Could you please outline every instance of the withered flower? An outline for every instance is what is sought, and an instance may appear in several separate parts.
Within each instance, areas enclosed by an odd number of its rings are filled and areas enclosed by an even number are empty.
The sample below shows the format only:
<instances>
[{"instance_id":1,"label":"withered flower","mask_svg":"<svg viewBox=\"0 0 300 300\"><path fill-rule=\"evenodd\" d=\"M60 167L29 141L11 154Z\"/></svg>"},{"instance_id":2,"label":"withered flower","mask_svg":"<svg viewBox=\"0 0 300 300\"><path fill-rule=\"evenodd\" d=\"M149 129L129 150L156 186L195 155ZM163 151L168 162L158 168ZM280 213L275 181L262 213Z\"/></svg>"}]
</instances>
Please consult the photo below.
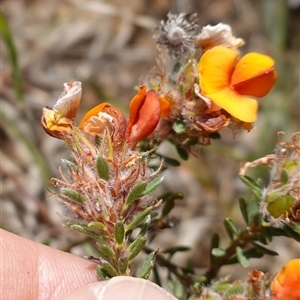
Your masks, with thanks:
<instances>
[{"instance_id":1,"label":"withered flower","mask_svg":"<svg viewBox=\"0 0 300 300\"><path fill-rule=\"evenodd\" d=\"M196 13L180 13L179 15L168 13L166 21L162 20L159 28L162 32L159 34L154 36L157 42L157 43L165 45L170 56L174 57L176 59L180 59L184 55L188 53L193 53L195 49L195 39L198 29L198 22Z\"/></svg>"},{"instance_id":2,"label":"withered flower","mask_svg":"<svg viewBox=\"0 0 300 300\"><path fill-rule=\"evenodd\" d=\"M208 25L203 27L200 34L197 36L196 40L196 44L201 47L203 52L204 52L213 47L218 46L224 46L228 48L232 48L234 49L244 45L244 43L243 39L234 37L232 33L231 27L227 24L219 23L219 24L212 26L213 25Z\"/></svg>"},{"instance_id":3,"label":"withered flower","mask_svg":"<svg viewBox=\"0 0 300 300\"><path fill-rule=\"evenodd\" d=\"M71 83L64 83L64 90L56 103L53 108L49 107L43 108L41 120L42 125L44 129L48 134L52 136L60 139L64 139L70 135L71 128L74 124L78 108L80 103L82 91L81 86L81 82L76 81Z\"/></svg>"}]
</instances>

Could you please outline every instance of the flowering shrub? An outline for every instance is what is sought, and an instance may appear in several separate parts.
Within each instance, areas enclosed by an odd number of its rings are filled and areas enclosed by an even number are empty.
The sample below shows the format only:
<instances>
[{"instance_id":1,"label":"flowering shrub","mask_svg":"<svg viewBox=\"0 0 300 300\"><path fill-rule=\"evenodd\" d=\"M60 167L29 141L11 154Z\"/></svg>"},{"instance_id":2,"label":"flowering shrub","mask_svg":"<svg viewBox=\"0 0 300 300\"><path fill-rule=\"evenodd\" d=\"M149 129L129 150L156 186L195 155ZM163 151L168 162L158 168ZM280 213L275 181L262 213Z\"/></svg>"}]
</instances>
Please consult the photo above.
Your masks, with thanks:
<instances>
[{"instance_id":1,"label":"flowering shrub","mask_svg":"<svg viewBox=\"0 0 300 300\"><path fill-rule=\"evenodd\" d=\"M182 288L180 299L288 299L285 295L290 293L288 289L282 290L282 286L294 286L300 275L292 276L298 262L290 264L273 279L271 287L273 297L269 291L269 277L258 269L250 272L248 282L230 282L226 279L217 279L218 270L225 264L240 263L244 268L249 266L248 258L278 254L262 245L268 245L274 236L287 236L300 242L300 201L299 197L300 169L300 133L294 133L290 142L279 141L274 153L243 165L240 171L240 178L253 192L254 197L248 200L240 199L240 209L245 222L245 228L238 228L232 219L226 217L224 224L231 242L225 249L220 247L220 238L217 233L212 237L210 267L199 277L192 268L187 269L174 265L156 250L146 247L148 230L152 230L157 226L161 229L168 226L167 216L174 206L174 200L183 196L172 191L157 198L150 194L164 181L161 173L170 161L157 153L157 147L166 140L175 144L181 158L187 160L195 145L210 145L212 139L220 136L221 131L229 127L234 134L240 129L250 131L257 117L258 101L252 97L260 98L266 95L274 85L276 80L275 62L271 57L257 53L249 53L241 57L237 48L245 44L242 39L233 37L229 25L205 26L199 31L196 14L184 13L178 15L168 14L168 19L160 23L160 31L155 37L157 44L157 66L149 74L131 101L129 121L122 111L108 103L102 103L90 110L76 126L76 117L82 91L80 82L64 83L65 90L53 108L44 107L41 122L46 132L53 137L64 140L71 153L72 160L63 160L59 178L52 178L52 184L60 189L59 200L70 209L64 225L92 237L100 257L89 257L98 263L97 271L100 279L106 279L119 275L126 275L147 278L158 263L168 268L169 278L176 278ZM259 164L272 165L271 179L268 187L264 188L258 180L253 180L245 175L248 168ZM137 272L134 266L133 261L143 250L147 256ZM184 250L176 247L170 251L174 253ZM295 299L299 299L299 293L295 292ZM173 62L170 70L167 61ZM158 165L151 164L154 159Z\"/></svg>"}]
</instances>

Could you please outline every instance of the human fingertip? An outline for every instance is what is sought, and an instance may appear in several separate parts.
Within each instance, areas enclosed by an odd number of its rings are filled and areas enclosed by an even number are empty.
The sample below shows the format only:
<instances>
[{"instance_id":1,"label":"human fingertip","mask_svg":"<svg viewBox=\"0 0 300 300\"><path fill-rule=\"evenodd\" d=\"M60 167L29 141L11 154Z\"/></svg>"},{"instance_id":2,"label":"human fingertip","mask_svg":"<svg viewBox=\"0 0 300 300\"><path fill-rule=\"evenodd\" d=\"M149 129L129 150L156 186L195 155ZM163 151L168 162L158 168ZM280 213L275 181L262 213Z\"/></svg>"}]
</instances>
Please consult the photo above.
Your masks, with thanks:
<instances>
[{"instance_id":1,"label":"human fingertip","mask_svg":"<svg viewBox=\"0 0 300 300\"><path fill-rule=\"evenodd\" d=\"M131 299L140 300L176 300L176 298L166 291L157 285L148 280L126 276L118 276L109 280L105 286L97 296L97 300L115 300L119 299L126 300L133 300Z\"/></svg>"}]
</instances>

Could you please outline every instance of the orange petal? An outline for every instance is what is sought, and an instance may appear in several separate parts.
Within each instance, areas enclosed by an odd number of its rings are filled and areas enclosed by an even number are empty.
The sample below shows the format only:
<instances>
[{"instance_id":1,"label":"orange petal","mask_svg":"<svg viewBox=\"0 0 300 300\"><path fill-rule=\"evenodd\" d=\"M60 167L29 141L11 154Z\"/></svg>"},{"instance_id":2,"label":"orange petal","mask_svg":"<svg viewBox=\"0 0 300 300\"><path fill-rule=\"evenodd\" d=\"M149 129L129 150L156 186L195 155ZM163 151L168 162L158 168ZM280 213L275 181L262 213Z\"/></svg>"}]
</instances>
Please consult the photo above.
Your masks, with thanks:
<instances>
[{"instance_id":1,"label":"orange petal","mask_svg":"<svg viewBox=\"0 0 300 300\"><path fill-rule=\"evenodd\" d=\"M82 129L83 129L85 123L92 117L96 116L106 108L111 107L112 105L108 103L101 103L87 112L82 119L79 125L79 128Z\"/></svg>"},{"instance_id":2,"label":"orange petal","mask_svg":"<svg viewBox=\"0 0 300 300\"><path fill-rule=\"evenodd\" d=\"M262 97L266 95L271 89L275 85L277 75L274 66L274 60L269 56L257 53L248 53L239 60L232 75L231 82L231 86L239 93L245 95L249 95L257 97Z\"/></svg>"},{"instance_id":3,"label":"orange petal","mask_svg":"<svg viewBox=\"0 0 300 300\"><path fill-rule=\"evenodd\" d=\"M198 67L198 71L200 75L200 86L202 94L213 100L210 96L210 94L218 92L223 89L228 88L230 83L231 77L233 71L238 57L238 53L234 50L221 46L216 46L206 51L202 56L199 62ZM221 103L217 103L218 105L222 107Z\"/></svg>"},{"instance_id":4,"label":"orange petal","mask_svg":"<svg viewBox=\"0 0 300 300\"><path fill-rule=\"evenodd\" d=\"M77 111L80 103L82 91L81 86L81 82L75 82L69 83L64 83L64 91L53 108L47 107L43 108L43 114L42 112L41 122L45 131L52 136L60 139L64 139L71 129L72 125L74 125L75 120Z\"/></svg>"},{"instance_id":5,"label":"orange petal","mask_svg":"<svg viewBox=\"0 0 300 300\"><path fill-rule=\"evenodd\" d=\"M215 93L210 94L210 99L214 102L221 107L231 115L237 119L244 122L251 123L255 121L256 119L258 105L256 100L239 94L230 88L227 88Z\"/></svg>"},{"instance_id":6,"label":"orange petal","mask_svg":"<svg viewBox=\"0 0 300 300\"><path fill-rule=\"evenodd\" d=\"M281 300L300 300L300 259L293 259L288 262L276 275L272 281L271 286L271 290L276 299Z\"/></svg>"},{"instance_id":7,"label":"orange petal","mask_svg":"<svg viewBox=\"0 0 300 300\"><path fill-rule=\"evenodd\" d=\"M146 86L141 86L136 96L131 100L130 105L130 115L127 127L127 132L130 132L137 115L140 107L141 106L145 96L146 92Z\"/></svg>"},{"instance_id":8,"label":"orange petal","mask_svg":"<svg viewBox=\"0 0 300 300\"><path fill-rule=\"evenodd\" d=\"M167 100L163 97L157 97L159 98L160 106L160 118L168 117L170 113L170 104L168 100Z\"/></svg>"},{"instance_id":9,"label":"orange petal","mask_svg":"<svg viewBox=\"0 0 300 300\"><path fill-rule=\"evenodd\" d=\"M137 96L135 96L131 102L130 107L130 117L126 133L126 138L127 142L130 147L134 147L137 143L145 138L151 134L157 125L160 118L160 112L161 114L160 105L160 101L157 94L154 90L150 90L144 95L145 87L141 87ZM142 99L142 94L144 96Z\"/></svg>"}]
</instances>

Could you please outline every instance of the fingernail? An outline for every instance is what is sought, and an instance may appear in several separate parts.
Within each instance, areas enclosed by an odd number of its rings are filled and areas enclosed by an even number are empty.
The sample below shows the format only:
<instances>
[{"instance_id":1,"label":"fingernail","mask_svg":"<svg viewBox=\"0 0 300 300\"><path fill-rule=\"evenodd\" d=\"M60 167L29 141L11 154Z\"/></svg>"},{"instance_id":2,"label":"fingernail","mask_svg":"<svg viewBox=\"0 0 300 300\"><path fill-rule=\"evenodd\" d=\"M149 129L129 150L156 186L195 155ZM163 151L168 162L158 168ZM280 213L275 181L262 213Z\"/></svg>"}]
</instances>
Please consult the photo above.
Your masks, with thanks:
<instances>
[{"instance_id":1,"label":"fingernail","mask_svg":"<svg viewBox=\"0 0 300 300\"><path fill-rule=\"evenodd\" d=\"M99 300L115 300L119 299L126 300L154 300L177 300L172 295L161 288L157 285L148 280L141 279L127 276L120 276L110 279L109 282L100 290L94 289L90 290L95 296Z\"/></svg>"}]
</instances>

